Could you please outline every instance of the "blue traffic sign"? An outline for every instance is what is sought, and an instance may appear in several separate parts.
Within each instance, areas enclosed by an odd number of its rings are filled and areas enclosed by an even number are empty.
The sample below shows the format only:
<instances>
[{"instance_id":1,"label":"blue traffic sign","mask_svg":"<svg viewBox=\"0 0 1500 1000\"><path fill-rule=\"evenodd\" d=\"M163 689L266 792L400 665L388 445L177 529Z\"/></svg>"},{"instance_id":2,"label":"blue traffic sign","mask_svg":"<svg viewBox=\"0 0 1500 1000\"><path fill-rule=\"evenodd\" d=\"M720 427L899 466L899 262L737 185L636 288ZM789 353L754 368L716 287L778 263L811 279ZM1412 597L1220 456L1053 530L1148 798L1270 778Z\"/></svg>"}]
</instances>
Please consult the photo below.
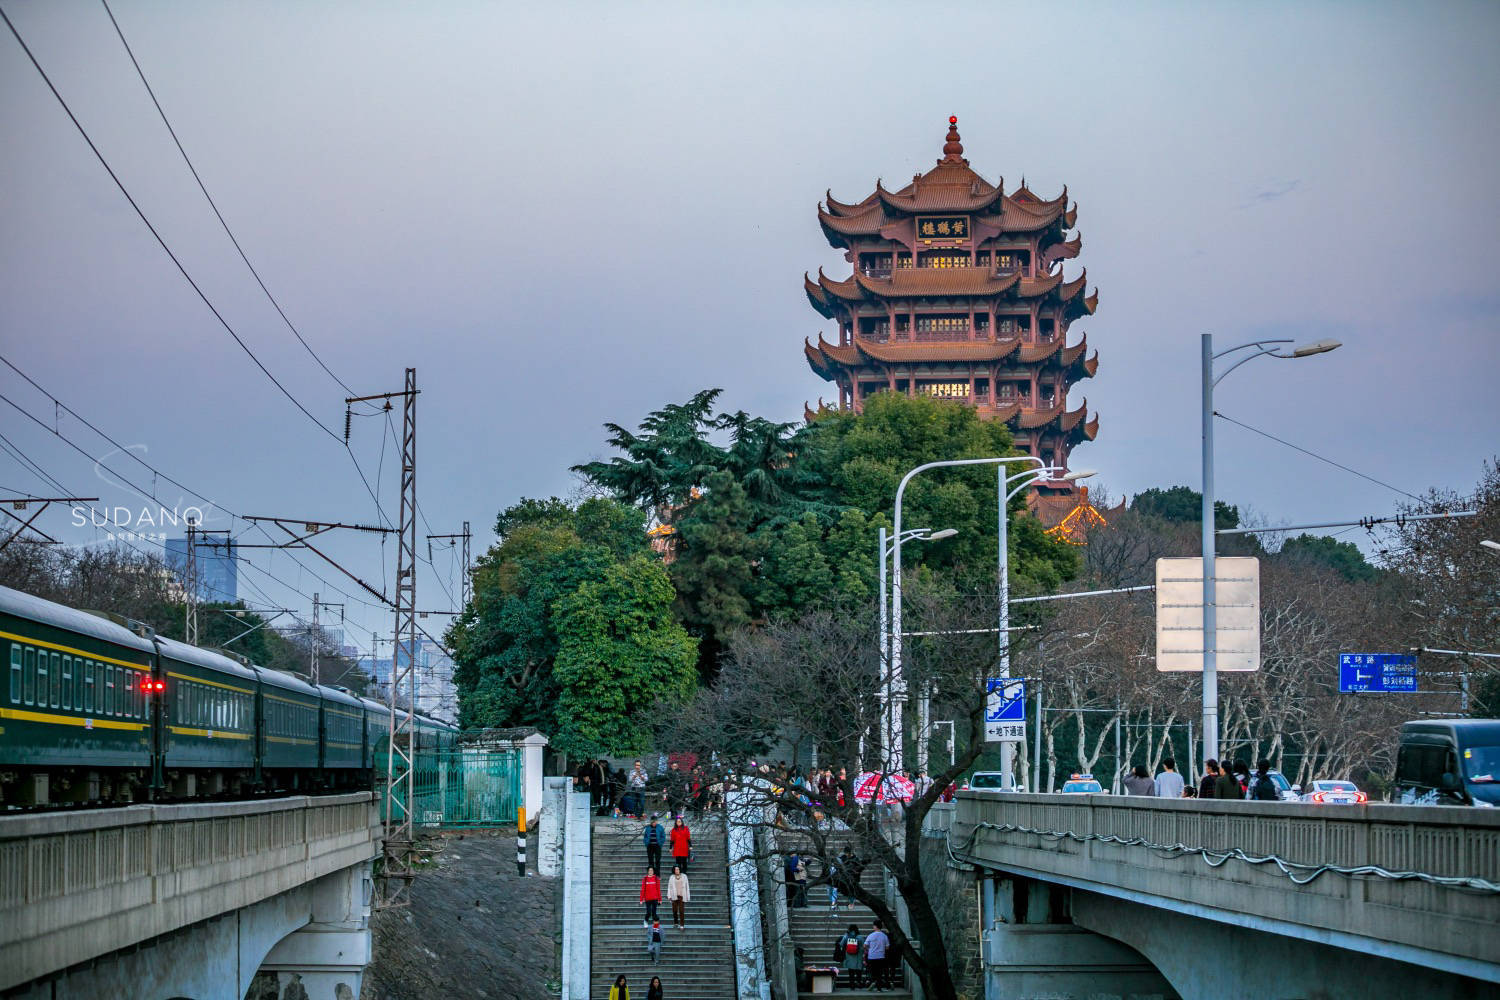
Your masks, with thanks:
<instances>
[{"instance_id":1,"label":"blue traffic sign","mask_svg":"<svg viewBox=\"0 0 1500 1000\"><path fill-rule=\"evenodd\" d=\"M1396 692L1413 693L1417 691L1417 659L1415 655L1388 653L1342 653L1339 664L1339 691L1344 692Z\"/></svg>"},{"instance_id":2,"label":"blue traffic sign","mask_svg":"<svg viewBox=\"0 0 1500 1000\"><path fill-rule=\"evenodd\" d=\"M1025 722L1025 680L1005 678L990 678L987 683L987 700L985 722Z\"/></svg>"}]
</instances>

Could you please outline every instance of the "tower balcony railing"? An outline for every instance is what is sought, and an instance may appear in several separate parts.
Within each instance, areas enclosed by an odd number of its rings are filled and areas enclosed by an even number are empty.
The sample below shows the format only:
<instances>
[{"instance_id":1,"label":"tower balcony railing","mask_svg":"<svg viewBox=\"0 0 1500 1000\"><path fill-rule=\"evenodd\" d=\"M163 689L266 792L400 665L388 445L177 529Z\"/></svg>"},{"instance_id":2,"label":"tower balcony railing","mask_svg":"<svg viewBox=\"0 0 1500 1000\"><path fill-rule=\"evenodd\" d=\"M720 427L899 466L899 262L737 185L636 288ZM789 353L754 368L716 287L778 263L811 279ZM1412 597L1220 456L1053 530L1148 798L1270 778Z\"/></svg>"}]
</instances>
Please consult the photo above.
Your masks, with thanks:
<instances>
[{"instance_id":1,"label":"tower balcony railing","mask_svg":"<svg viewBox=\"0 0 1500 1000\"><path fill-rule=\"evenodd\" d=\"M926 330L919 329L915 331L913 341L919 343L956 342L971 340L972 330L968 328L956 329Z\"/></svg>"}]
</instances>

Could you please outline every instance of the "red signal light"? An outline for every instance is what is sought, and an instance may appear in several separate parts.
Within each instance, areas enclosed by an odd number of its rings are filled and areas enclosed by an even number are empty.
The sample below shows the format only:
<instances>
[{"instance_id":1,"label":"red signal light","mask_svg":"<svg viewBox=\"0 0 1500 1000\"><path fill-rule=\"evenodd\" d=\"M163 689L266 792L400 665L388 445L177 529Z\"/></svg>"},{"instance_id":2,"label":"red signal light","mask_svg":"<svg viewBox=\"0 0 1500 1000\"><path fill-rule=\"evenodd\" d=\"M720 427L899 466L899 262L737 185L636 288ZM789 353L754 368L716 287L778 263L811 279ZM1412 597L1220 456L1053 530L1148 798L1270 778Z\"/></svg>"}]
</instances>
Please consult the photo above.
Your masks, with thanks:
<instances>
[{"instance_id":1,"label":"red signal light","mask_svg":"<svg viewBox=\"0 0 1500 1000\"><path fill-rule=\"evenodd\" d=\"M956 116L950 116L949 121L951 125L956 125L957 121L958 120Z\"/></svg>"}]
</instances>

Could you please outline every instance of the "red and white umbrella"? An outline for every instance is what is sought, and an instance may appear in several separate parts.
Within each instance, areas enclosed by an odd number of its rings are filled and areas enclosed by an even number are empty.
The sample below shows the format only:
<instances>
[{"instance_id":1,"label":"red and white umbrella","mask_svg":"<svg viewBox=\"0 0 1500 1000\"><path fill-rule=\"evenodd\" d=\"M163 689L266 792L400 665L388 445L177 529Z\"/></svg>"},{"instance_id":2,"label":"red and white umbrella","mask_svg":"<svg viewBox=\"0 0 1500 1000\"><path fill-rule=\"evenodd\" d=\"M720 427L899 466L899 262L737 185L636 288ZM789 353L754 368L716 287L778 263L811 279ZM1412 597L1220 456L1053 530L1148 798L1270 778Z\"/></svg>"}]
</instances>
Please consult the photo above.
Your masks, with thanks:
<instances>
[{"instance_id":1,"label":"red and white umbrella","mask_svg":"<svg viewBox=\"0 0 1500 1000\"><path fill-rule=\"evenodd\" d=\"M862 802L879 801L883 802L894 801L909 802L916 794L915 784L908 778L899 774L882 775L874 772L865 772L860 775L855 783L854 792L856 800Z\"/></svg>"}]
</instances>

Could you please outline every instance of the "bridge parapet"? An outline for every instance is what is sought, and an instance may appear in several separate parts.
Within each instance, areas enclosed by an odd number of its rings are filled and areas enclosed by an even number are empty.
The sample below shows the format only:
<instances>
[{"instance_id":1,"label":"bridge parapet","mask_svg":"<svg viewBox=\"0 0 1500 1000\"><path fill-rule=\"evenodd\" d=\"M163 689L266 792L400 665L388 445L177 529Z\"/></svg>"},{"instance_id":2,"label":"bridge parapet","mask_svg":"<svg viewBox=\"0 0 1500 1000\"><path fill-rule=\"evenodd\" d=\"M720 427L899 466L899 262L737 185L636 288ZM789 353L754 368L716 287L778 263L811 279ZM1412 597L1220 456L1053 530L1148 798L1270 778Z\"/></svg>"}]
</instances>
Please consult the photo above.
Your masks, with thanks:
<instances>
[{"instance_id":1,"label":"bridge parapet","mask_svg":"<svg viewBox=\"0 0 1500 1000\"><path fill-rule=\"evenodd\" d=\"M1357 950L1482 979L1500 979L1500 859L1500 810L1386 805L1320 807L1301 804L970 792L960 792L951 837L953 854L968 862L1210 919Z\"/></svg>"},{"instance_id":2,"label":"bridge parapet","mask_svg":"<svg viewBox=\"0 0 1500 1000\"><path fill-rule=\"evenodd\" d=\"M152 806L0 817L0 991L275 896L370 859L379 852L380 820L372 792L326 796L302 796L246 802Z\"/></svg>"}]
</instances>

